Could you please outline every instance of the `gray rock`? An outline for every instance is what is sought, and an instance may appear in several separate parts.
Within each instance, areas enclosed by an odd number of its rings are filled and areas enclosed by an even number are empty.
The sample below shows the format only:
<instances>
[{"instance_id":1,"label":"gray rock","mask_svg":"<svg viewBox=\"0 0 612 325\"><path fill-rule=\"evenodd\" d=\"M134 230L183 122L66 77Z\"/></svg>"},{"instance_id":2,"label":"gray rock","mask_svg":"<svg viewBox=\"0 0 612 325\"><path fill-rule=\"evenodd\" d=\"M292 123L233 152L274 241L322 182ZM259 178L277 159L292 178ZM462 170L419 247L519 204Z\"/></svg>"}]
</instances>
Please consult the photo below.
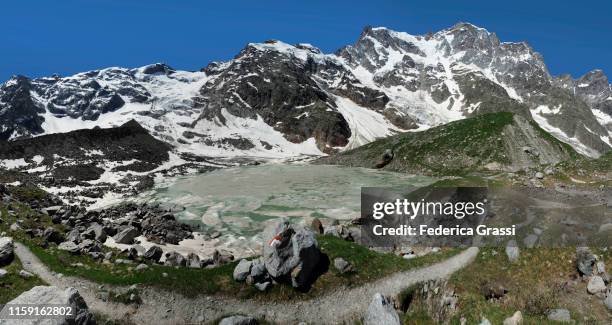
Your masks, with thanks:
<instances>
[{"instance_id":1,"label":"gray rock","mask_svg":"<svg viewBox=\"0 0 612 325\"><path fill-rule=\"evenodd\" d=\"M552 309L548 314L547 318L550 320L560 322L571 322L571 318L570 311L566 309Z\"/></svg>"},{"instance_id":2,"label":"gray rock","mask_svg":"<svg viewBox=\"0 0 612 325\"><path fill-rule=\"evenodd\" d=\"M18 274L21 277L25 279L28 279L34 277L34 275L33 274L29 272L24 270L20 270Z\"/></svg>"},{"instance_id":3,"label":"gray rock","mask_svg":"<svg viewBox=\"0 0 612 325\"><path fill-rule=\"evenodd\" d=\"M52 227L48 227L44 230L43 235L43 239L47 241L47 242L51 242L57 244L58 244L64 241L64 237L59 231Z\"/></svg>"},{"instance_id":4,"label":"gray rock","mask_svg":"<svg viewBox=\"0 0 612 325\"><path fill-rule=\"evenodd\" d=\"M522 324L523 318L522 314L520 311L516 311L512 316L505 319L503 323L503 325L517 325Z\"/></svg>"},{"instance_id":5,"label":"gray rock","mask_svg":"<svg viewBox=\"0 0 612 325\"><path fill-rule=\"evenodd\" d=\"M313 232L300 226L291 225L285 218L277 224L265 230L264 235L263 261L269 274L274 278L281 278L291 275L292 285L297 288L308 288L316 278L316 271L321 261L321 254L315 237Z\"/></svg>"},{"instance_id":6,"label":"gray rock","mask_svg":"<svg viewBox=\"0 0 612 325\"><path fill-rule=\"evenodd\" d=\"M529 248L533 248L535 245L538 239L538 236L534 234L530 234L524 238L523 241L525 247Z\"/></svg>"},{"instance_id":7,"label":"gray rock","mask_svg":"<svg viewBox=\"0 0 612 325\"><path fill-rule=\"evenodd\" d=\"M595 266L595 270L596 274L605 274L606 272L605 263L602 261L598 261Z\"/></svg>"},{"instance_id":8,"label":"gray rock","mask_svg":"<svg viewBox=\"0 0 612 325\"><path fill-rule=\"evenodd\" d=\"M598 276L592 276L589 281L587 285L587 292L591 294L600 294L605 292L606 290L606 286L604 281L602 277Z\"/></svg>"},{"instance_id":9,"label":"gray rock","mask_svg":"<svg viewBox=\"0 0 612 325\"><path fill-rule=\"evenodd\" d=\"M260 291L265 291L273 284L269 281L261 283L255 283L254 286Z\"/></svg>"},{"instance_id":10,"label":"gray rock","mask_svg":"<svg viewBox=\"0 0 612 325\"><path fill-rule=\"evenodd\" d=\"M379 325L383 324L388 325L401 325L400 321L399 316L397 312L394 308L392 301L386 297L379 293L376 293L373 298L366 312L364 319L364 325Z\"/></svg>"},{"instance_id":11,"label":"gray rock","mask_svg":"<svg viewBox=\"0 0 612 325\"><path fill-rule=\"evenodd\" d=\"M113 238L116 243L125 244L132 244L134 239L138 236L138 231L135 227L129 226L128 227L122 230L113 237Z\"/></svg>"},{"instance_id":12,"label":"gray rock","mask_svg":"<svg viewBox=\"0 0 612 325\"><path fill-rule=\"evenodd\" d=\"M344 259L340 257L338 257L334 259L334 267L342 274L344 273L351 272L353 269L352 265Z\"/></svg>"},{"instance_id":13,"label":"gray rock","mask_svg":"<svg viewBox=\"0 0 612 325\"><path fill-rule=\"evenodd\" d=\"M125 259L116 259L114 262L114 263L119 265L122 264L132 264L133 262L129 260Z\"/></svg>"},{"instance_id":14,"label":"gray rock","mask_svg":"<svg viewBox=\"0 0 612 325\"><path fill-rule=\"evenodd\" d=\"M148 265L147 265L143 263L142 263L138 265L137 265L135 269L137 271L143 271L147 269L148 269Z\"/></svg>"},{"instance_id":15,"label":"gray rock","mask_svg":"<svg viewBox=\"0 0 612 325\"><path fill-rule=\"evenodd\" d=\"M250 275L251 269L253 262L245 259L242 259L236 266L233 272L233 277L235 281L245 281L248 275Z\"/></svg>"},{"instance_id":16,"label":"gray rock","mask_svg":"<svg viewBox=\"0 0 612 325\"><path fill-rule=\"evenodd\" d=\"M4 277L8 274L8 273L9 272L4 269L0 269L0 279Z\"/></svg>"},{"instance_id":17,"label":"gray rock","mask_svg":"<svg viewBox=\"0 0 612 325\"><path fill-rule=\"evenodd\" d=\"M202 267L200 259L198 255L194 253L190 253L187 257L187 266L191 268L200 268Z\"/></svg>"},{"instance_id":18,"label":"gray rock","mask_svg":"<svg viewBox=\"0 0 612 325\"><path fill-rule=\"evenodd\" d=\"M185 266L187 265L187 261L184 256L177 252L170 252L165 255L166 259L164 263L164 265L169 266Z\"/></svg>"},{"instance_id":19,"label":"gray rock","mask_svg":"<svg viewBox=\"0 0 612 325\"><path fill-rule=\"evenodd\" d=\"M20 225L17 223L13 223L9 228L10 230L16 232L14 231L18 231L22 229Z\"/></svg>"},{"instance_id":20,"label":"gray rock","mask_svg":"<svg viewBox=\"0 0 612 325\"><path fill-rule=\"evenodd\" d=\"M588 247L578 247L576 250L577 259L576 262L576 266L580 274L588 276L592 275L595 264L597 260L595 256Z\"/></svg>"},{"instance_id":21,"label":"gray rock","mask_svg":"<svg viewBox=\"0 0 612 325\"><path fill-rule=\"evenodd\" d=\"M78 229L74 228L68 233L66 237L66 241L70 241L76 243L78 243L80 240L80 234Z\"/></svg>"},{"instance_id":22,"label":"gray rock","mask_svg":"<svg viewBox=\"0 0 612 325\"><path fill-rule=\"evenodd\" d=\"M94 237L93 239L102 243L106 242L107 236L106 231L105 231L103 226L97 223L92 223L88 229L88 231L92 231L94 233Z\"/></svg>"},{"instance_id":23,"label":"gray rock","mask_svg":"<svg viewBox=\"0 0 612 325\"><path fill-rule=\"evenodd\" d=\"M507 255L509 261L512 263L516 262L519 259L520 255L520 250L515 240L510 240L507 244L505 250L506 255Z\"/></svg>"},{"instance_id":24,"label":"gray rock","mask_svg":"<svg viewBox=\"0 0 612 325\"><path fill-rule=\"evenodd\" d=\"M44 208L43 207L42 212L51 216L55 215L60 209L61 211L62 206L52 206L50 207Z\"/></svg>"},{"instance_id":25,"label":"gray rock","mask_svg":"<svg viewBox=\"0 0 612 325\"><path fill-rule=\"evenodd\" d=\"M65 241L67 242L63 242L58 245L58 249L61 250L69 252L72 254L78 254L80 250L80 246L75 243L71 241Z\"/></svg>"},{"instance_id":26,"label":"gray rock","mask_svg":"<svg viewBox=\"0 0 612 325\"><path fill-rule=\"evenodd\" d=\"M323 234L324 232L324 228L320 219L316 218L314 218L311 223L311 227L313 231L319 234Z\"/></svg>"},{"instance_id":27,"label":"gray rock","mask_svg":"<svg viewBox=\"0 0 612 325\"><path fill-rule=\"evenodd\" d=\"M216 250L215 250L213 254L212 260L210 261L207 260L206 263L210 264L219 265L223 265L229 263L234 260L234 256L231 254L227 252Z\"/></svg>"},{"instance_id":28,"label":"gray rock","mask_svg":"<svg viewBox=\"0 0 612 325\"><path fill-rule=\"evenodd\" d=\"M86 251L93 247L95 244L95 242L93 240L89 239L84 239L86 240L82 240L78 245L79 249L82 250Z\"/></svg>"},{"instance_id":29,"label":"gray rock","mask_svg":"<svg viewBox=\"0 0 612 325\"><path fill-rule=\"evenodd\" d=\"M541 172L537 172L535 175L536 178L538 179L542 179L544 178L544 174Z\"/></svg>"},{"instance_id":30,"label":"gray rock","mask_svg":"<svg viewBox=\"0 0 612 325\"><path fill-rule=\"evenodd\" d=\"M265 265L260 259L258 259L253 261L250 272L250 276L253 280L255 282L261 282L266 279L269 278L268 275Z\"/></svg>"},{"instance_id":31,"label":"gray rock","mask_svg":"<svg viewBox=\"0 0 612 325\"><path fill-rule=\"evenodd\" d=\"M234 315L236 316L232 316L224 318L219 322L219 325L256 325L259 323L256 319L252 317L239 315Z\"/></svg>"},{"instance_id":32,"label":"gray rock","mask_svg":"<svg viewBox=\"0 0 612 325\"><path fill-rule=\"evenodd\" d=\"M93 314L89 312L87 304L75 288L68 288L64 290L51 286L37 286L19 295L19 296L6 304L9 305L26 305L30 304L45 305L70 305L74 311L73 318L68 318L56 319L56 322L49 322L49 324L68 324L91 325L96 324ZM15 324L14 320L0 320L0 325L4 325ZM21 322L25 324L40 324L33 321L30 323ZM3 309L2 313L8 312Z\"/></svg>"},{"instance_id":33,"label":"gray rock","mask_svg":"<svg viewBox=\"0 0 612 325\"><path fill-rule=\"evenodd\" d=\"M157 263L159 261L163 254L163 250L158 246L152 246L142 255L145 259L153 261Z\"/></svg>"},{"instance_id":34,"label":"gray rock","mask_svg":"<svg viewBox=\"0 0 612 325\"><path fill-rule=\"evenodd\" d=\"M609 290L605 299L604 300L604 304L610 312L611 310L612 312L612 290Z\"/></svg>"},{"instance_id":35,"label":"gray rock","mask_svg":"<svg viewBox=\"0 0 612 325\"><path fill-rule=\"evenodd\" d=\"M13 261L14 257L14 246L12 238L8 237L0 237L0 266L4 266L9 264Z\"/></svg>"}]
</instances>

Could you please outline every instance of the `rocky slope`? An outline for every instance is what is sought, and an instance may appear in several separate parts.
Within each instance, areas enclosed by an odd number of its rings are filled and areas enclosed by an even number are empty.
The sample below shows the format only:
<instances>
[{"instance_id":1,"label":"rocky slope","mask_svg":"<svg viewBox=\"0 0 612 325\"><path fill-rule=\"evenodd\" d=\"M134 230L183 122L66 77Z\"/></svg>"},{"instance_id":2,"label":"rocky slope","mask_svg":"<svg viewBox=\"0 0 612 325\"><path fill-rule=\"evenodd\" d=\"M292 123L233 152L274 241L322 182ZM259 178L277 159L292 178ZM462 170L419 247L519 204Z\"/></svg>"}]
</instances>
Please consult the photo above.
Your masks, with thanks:
<instances>
[{"instance_id":1,"label":"rocky slope","mask_svg":"<svg viewBox=\"0 0 612 325\"><path fill-rule=\"evenodd\" d=\"M409 132L376 141L353 150L320 159L317 163L334 164L372 168L382 168L392 171L441 175L450 175L490 169L515 171L538 167L542 165L553 165L561 161L578 157L577 153L568 145L556 139L542 129L534 122L520 115L506 112L479 115L475 117L453 122L421 132Z\"/></svg>"},{"instance_id":2,"label":"rocky slope","mask_svg":"<svg viewBox=\"0 0 612 325\"><path fill-rule=\"evenodd\" d=\"M152 136L136 122L132 120L118 127L85 129L63 133L50 134L32 138L28 138L11 141L0 141L0 167L3 171L0 179L3 183L16 184L35 183L47 188L52 188L70 200L76 199L75 192L88 198L101 198L104 193L111 192L123 193L152 185L153 180L149 174L170 163L170 146Z\"/></svg>"},{"instance_id":3,"label":"rocky slope","mask_svg":"<svg viewBox=\"0 0 612 325\"><path fill-rule=\"evenodd\" d=\"M460 23L434 34L415 36L382 28L365 28L356 43L341 49L334 54L325 54L309 44L289 45L279 41L248 44L232 61L211 63L200 72L177 71L164 64L155 64L136 69L112 68L86 72L67 77L56 76L34 79L16 76L0 86L0 138L7 140L85 128L118 126L133 118L157 138L174 146L180 151L200 155L221 157L236 156L283 158L301 155L316 155L354 148L379 138L415 128L424 129L479 114L503 111L509 111L536 121L543 128L585 155L596 156L610 149L611 92L610 83L601 71L594 71L577 80L567 76L555 78L548 71L542 57L525 43L503 43L492 33L467 23Z\"/></svg>"}]
</instances>

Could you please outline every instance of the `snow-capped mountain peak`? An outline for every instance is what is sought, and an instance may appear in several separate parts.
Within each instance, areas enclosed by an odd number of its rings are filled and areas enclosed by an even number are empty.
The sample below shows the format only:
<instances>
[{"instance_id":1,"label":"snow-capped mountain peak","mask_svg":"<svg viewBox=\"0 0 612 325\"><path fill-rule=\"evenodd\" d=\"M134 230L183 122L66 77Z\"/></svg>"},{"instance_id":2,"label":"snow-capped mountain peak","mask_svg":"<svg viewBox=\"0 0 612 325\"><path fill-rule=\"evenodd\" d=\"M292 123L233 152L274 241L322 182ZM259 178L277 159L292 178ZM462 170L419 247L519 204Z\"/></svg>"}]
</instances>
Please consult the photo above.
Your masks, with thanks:
<instances>
[{"instance_id":1,"label":"snow-capped mountain peak","mask_svg":"<svg viewBox=\"0 0 612 325\"><path fill-rule=\"evenodd\" d=\"M224 156L245 155L271 157L288 157L305 154L316 155L351 148L399 132L430 127L486 112L510 111L536 121L543 128L587 155L595 156L610 149L610 135L612 116L612 92L607 76L596 70L574 81L571 77L552 78L542 57L525 42L501 42L495 34L469 23L459 23L446 29L425 35L412 35L382 27L366 27L353 45L349 45L332 54L326 54L312 45L304 43L292 45L276 40L248 44L231 61L211 63L199 72L180 71L162 63L131 69L116 67L80 73L72 76L31 79L20 77L12 78L0 87L0 139L12 139L84 128L118 126L134 118L157 138L172 144L178 150L201 155Z\"/></svg>"}]
</instances>

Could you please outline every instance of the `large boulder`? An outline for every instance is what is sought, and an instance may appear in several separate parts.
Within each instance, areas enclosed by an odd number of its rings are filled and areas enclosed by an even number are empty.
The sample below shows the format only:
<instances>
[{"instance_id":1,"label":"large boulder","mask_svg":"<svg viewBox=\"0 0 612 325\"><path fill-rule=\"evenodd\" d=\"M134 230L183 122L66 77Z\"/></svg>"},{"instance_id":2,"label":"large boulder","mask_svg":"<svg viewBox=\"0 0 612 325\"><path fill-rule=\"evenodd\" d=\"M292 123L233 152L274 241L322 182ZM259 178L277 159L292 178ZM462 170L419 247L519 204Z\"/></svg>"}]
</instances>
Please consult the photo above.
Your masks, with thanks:
<instances>
[{"instance_id":1,"label":"large boulder","mask_svg":"<svg viewBox=\"0 0 612 325\"><path fill-rule=\"evenodd\" d=\"M280 222L264 231L263 256L263 260L266 268L270 276L278 280L290 278L292 285L296 288L308 290L313 282L321 273L323 265L323 259L313 232L301 226L291 225L288 220L284 219Z\"/></svg>"},{"instance_id":2,"label":"large boulder","mask_svg":"<svg viewBox=\"0 0 612 325\"><path fill-rule=\"evenodd\" d=\"M75 288L68 288L64 290L53 286L37 286L23 293L11 301L2 309L1 314L6 315L8 306L15 305L25 305L29 304L44 305L67 305L71 306L73 311L72 316L67 316L63 318L58 318L51 321L48 318L44 320L40 319L20 320L18 324L68 324L91 325L96 324L93 314L89 312L87 304ZM3 319L0 316L0 325L7 325L16 323L14 319Z\"/></svg>"},{"instance_id":3,"label":"large boulder","mask_svg":"<svg viewBox=\"0 0 612 325\"><path fill-rule=\"evenodd\" d=\"M392 301L388 298L379 293L376 293L373 298L366 312L364 319L364 325L382 325L380 324L390 325L401 324L398 313L394 308Z\"/></svg>"},{"instance_id":4,"label":"large boulder","mask_svg":"<svg viewBox=\"0 0 612 325\"><path fill-rule=\"evenodd\" d=\"M132 244L134 239L139 235L138 231L135 227L129 226L117 233L113 238L116 243L125 244Z\"/></svg>"},{"instance_id":5,"label":"large boulder","mask_svg":"<svg viewBox=\"0 0 612 325\"><path fill-rule=\"evenodd\" d=\"M577 257L576 262L576 266L581 275L589 276L593 274L593 270L595 265L597 261L596 256L592 253L588 247L578 247L576 250L576 255Z\"/></svg>"},{"instance_id":6,"label":"large boulder","mask_svg":"<svg viewBox=\"0 0 612 325\"><path fill-rule=\"evenodd\" d=\"M12 238L8 237L0 237L0 266L4 266L9 264L13 261L14 257L14 246Z\"/></svg>"}]
</instances>

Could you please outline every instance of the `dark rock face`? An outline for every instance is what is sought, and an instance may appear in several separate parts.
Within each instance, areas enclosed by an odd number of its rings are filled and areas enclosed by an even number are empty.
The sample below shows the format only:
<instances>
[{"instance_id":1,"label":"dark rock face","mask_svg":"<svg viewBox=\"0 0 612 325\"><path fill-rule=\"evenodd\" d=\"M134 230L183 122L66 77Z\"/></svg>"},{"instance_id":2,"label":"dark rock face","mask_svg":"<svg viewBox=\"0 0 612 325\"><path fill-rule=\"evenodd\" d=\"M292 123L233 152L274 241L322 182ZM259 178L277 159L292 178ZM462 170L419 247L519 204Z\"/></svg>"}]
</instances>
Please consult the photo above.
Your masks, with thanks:
<instances>
[{"instance_id":1,"label":"dark rock face","mask_svg":"<svg viewBox=\"0 0 612 325\"><path fill-rule=\"evenodd\" d=\"M168 159L169 146L150 136L147 131L133 120L117 128L102 129L98 128L81 130L60 134L52 134L33 138L7 142L0 142L0 159L15 159L22 158L29 160L37 155L42 156L52 162L54 154L78 160L88 160L87 151L99 150L105 154L105 159L118 161L136 159L154 163L159 163Z\"/></svg>"},{"instance_id":2,"label":"dark rock face","mask_svg":"<svg viewBox=\"0 0 612 325\"><path fill-rule=\"evenodd\" d=\"M96 120L102 114L114 111L122 107L125 103L121 96L125 97L134 102L146 102L151 96L147 91L135 78L133 73L128 70L111 68L98 71L93 71L68 78L40 78L32 81L37 93L42 93L49 98L45 106L49 111L57 116L81 117L85 120ZM117 83L109 84L101 85L101 81L116 80Z\"/></svg>"},{"instance_id":3,"label":"dark rock face","mask_svg":"<svg viewBox=\"0 0 612 325\"><path fill-rule=\"evenodd\" d=\"M574 94L590 107L597 111L603 118L612 116L612 87L607 76L600 70L594 70L575 80L573 80L571 76L567 75L556 78L555 82L558 87L565 89L572 94ZM606 127L608 131L612 132L612 123L605 124L606 121L601 121L604 127ZM593 127L589 124L589 128Z\"/></svg>"},{"instance_id":4,"label":"dark rock face","mask_svg":"<svg viewBox=\"0 0 612 325\"><path fill-rule=\"evenodd\" d=\"M92 185L83 182L98 179L105 171L98 166L110 162L121 162L135 159L139 161L130 165L122 166L122 170L136 170L140 172L150 171L169 159L168 153L170 149L168 145L154 138L134 120L116 128L104 129L97 128L79 130L67 133L53 134L7 142L0 142L0 159L18 159L22 158L35 166L34 157L42 157L41 164L47 166L47 172L51 172L52 178L46 178L41 182L51 186L63 184L67 186L81 185L87 187ZM96 197L100 195L92 192L83 194Z\"/></svg>"},{"instance_id":5,"label":"dark rock face","mask_svg":"<svg viewBox=\"0 0 612 325\"><path fill-rule=\"evenodd\" d=\"M43 119L39 114L44 113L44 109L35 104L30 95L30 91L32 84L28 78L21 76L17 76L0 86L0 140L8 140L8 139L39 134L44 131L41 126Z\"/></svg>"},{"instance_id":6,"label":"dark rock face","mask_svg":"<svg viewBox=\"0 0 612 325\"><path fill-rule=\"evenodd\" d=\"M268 124L284 134L288 141L300 143L314 136L321 151L328 151L327 147L345 146L350 136L350 130L347 122L335 108L335 102L317 83L312 76L318 65L310 58L304 61L282 52L268 50L255 45L250 45L241 51L239 55L225 67L209 66L205 71L214 77L200 90L205 99L201 104L204 109L200 119L216 119L225 124L225 118L222 112L224 108L230 114L238 117L255 119L259 116ZM299 118L307 114L309 118Z\"/></svg>"}]
</instances>

